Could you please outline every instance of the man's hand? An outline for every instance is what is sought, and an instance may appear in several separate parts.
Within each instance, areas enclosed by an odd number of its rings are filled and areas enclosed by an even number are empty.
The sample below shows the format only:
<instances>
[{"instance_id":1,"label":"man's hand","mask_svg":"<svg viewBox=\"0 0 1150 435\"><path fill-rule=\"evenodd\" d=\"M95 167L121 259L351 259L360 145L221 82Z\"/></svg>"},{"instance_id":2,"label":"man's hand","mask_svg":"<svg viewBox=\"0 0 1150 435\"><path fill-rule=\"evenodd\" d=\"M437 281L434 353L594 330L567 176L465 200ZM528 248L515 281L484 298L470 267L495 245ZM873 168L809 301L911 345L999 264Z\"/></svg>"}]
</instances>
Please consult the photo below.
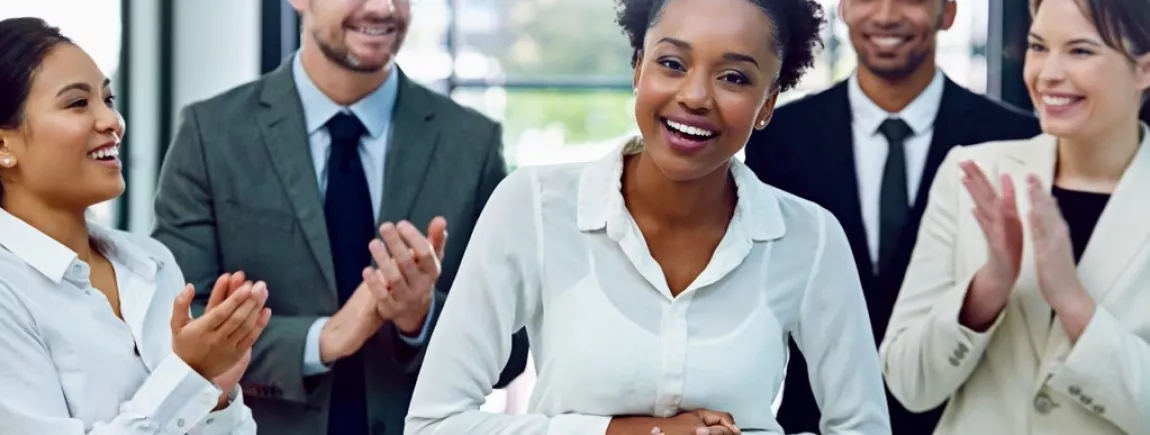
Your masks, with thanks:
<instances>
[{"instance_id":1,"label":"man's hand","mask_svg":"<svg viewBox=\"0 0 1150 435\"><path fill-rule=\"evenodd\" d=\"M446 222L442 217L436 217L429 223L427 239L410 222L402 221L397 225L386 223L380 227L381 239L374 240L368 245L378 268L367 267L363 272L364 282L375 297L378 315L384 320L393 322L399 330L408 335L418 335L429 311L435 283L440 273L440 263L447 237Z\"/></svg>"},{"instance_id":2,"label":"man's hand","mask_svg":"<svg viewBox=\"0 0 1150 435\"><path fill-rule=\"evenodd\" d=\"M341 309L331 317L320 332L320 353L323 364L329 365L337 360L353 354L359 350L383 325L383 320L377 312L375 300L366 285L361 284Z\"/></svg>"}]
</instances>

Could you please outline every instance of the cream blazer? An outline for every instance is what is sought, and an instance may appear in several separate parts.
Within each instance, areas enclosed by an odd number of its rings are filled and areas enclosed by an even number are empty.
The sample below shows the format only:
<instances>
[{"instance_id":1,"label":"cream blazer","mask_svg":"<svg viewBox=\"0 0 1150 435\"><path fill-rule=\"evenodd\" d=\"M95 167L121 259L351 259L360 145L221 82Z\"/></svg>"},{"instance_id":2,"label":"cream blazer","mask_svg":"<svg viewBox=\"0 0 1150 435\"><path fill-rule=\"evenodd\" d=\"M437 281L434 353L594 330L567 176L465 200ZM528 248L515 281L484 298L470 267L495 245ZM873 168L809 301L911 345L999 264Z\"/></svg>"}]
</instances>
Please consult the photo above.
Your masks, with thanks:
<instances>
[{"instance_id":1,"label":"cream blazer","mask_svg":"<svg viewBox=\"0 0 1150 435\"><path fill-rule=\"evenodd\" d=\"M1073 347L1038 288L1027 216L1030 208L1024 177L1033 172L1049 187L1055 166L1056 138L1044 134L1031 139L954 148L944 161L933 184L912 260L880 349L885 378L894 397L912 411L930 410L949 400L934 435L1113 434L1150 435L1150 195L1150 131L1143 125L1143 142L1108 203L1079 262L1078 276L1098 304L1097 312ZM1004 172L1013 178L1023 219L1025 244L1020 277L1002 314L988 331L979 334L958 324L958 315L969 284L987 258L986 240L971 211L975 205L961 182L960 161L974 160L996 184Z\"/></svg>"}]
</instances>

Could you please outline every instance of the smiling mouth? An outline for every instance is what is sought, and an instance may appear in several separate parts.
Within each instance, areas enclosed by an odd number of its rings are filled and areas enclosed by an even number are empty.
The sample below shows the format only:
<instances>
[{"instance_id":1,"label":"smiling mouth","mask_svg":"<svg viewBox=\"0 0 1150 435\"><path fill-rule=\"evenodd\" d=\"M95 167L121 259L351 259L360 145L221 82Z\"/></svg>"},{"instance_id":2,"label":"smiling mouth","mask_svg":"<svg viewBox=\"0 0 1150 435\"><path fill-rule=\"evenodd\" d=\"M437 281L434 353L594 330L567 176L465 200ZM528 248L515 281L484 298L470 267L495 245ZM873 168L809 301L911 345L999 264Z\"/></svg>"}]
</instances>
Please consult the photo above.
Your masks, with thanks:
<instances>
[{"instance_id":1,"label":"smiling mouth","mask_svg":"<svg viewBox=\"0 0 1150 435\"><path fill-rule=\"evenodd\" d=\"M397 32L397 26L394 24L380 24L382 25L359 26L354 26L348 27L349 30L355 33L370 37L378 37L391 35Z\"/></svg>"},{"instance_id":2,"label":"smiling mouth","mask_svg":"<svg viewBox=\"0 0 1150 435\"><path fill-rule=\"evenodd\" d=\"M717 132L673 121L666 118L661 118L662 122L670 133L680 138L696 142L704 142L715 138L718 134Z\"/></svg>"},{"instance_id":3,"label":"smiling mouth","mask_svg":"<svg viewBox=\"0 0 1150 435\"><path fill-rule=\"evenodd\" d=\"M118 159L120 152L119 146L113 145L109 145L97 149L87 154L89 159L100 161L110 161Z\"/></svg>"},{"instance_id":4,"label":"smiling mouth","mask_svg":"<svg viewBox=\"0 0 1150 435\"><path fill-rule=\"evenodd\" d=\"M867 40L876 46L882 49L894 49L910 41L911 37L899 36L868 36Z\"/></svg>"}]
</instances>

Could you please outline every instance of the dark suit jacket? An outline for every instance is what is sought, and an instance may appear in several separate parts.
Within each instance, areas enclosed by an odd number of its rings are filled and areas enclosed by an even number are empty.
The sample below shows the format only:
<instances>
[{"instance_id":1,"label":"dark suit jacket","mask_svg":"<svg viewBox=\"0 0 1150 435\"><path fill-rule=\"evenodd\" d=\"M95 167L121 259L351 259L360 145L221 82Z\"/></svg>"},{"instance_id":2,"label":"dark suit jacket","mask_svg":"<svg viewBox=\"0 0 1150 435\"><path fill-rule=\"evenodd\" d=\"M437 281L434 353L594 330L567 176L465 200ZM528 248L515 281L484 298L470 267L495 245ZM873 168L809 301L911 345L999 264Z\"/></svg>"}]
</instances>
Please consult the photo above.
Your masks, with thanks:
<instances>
[{"instance_id":1,"label":"dark suit jacket","mask_svg":"<svg viewBox=\"0 0 1150 435\"><path fill-rule=\"evenodd\" d=\"M779 107L766 128L753 134L746 147L746 162L764 182L815 202L831 211L842 224L850 242L865 294L877 346L883 336L914 245L930 185L941 162L951 147L1000 140L1028 138L1041 133L1037 121L1030 115L975 94L947 79L934 127L934 133L912 215L902 235L890 271L883 276L877 276L873 271L859 203L847 82L842 82L827 90ZM788 433L819 432L819 410L810 388L807 367L796 344L792 341L783 398L778 415L779 422ZM895 435L930 435L942 408L920 415L911 414L894 400L888 400Z\"/></svg>"},{"instance_id":2,"label":"dark suit jacket","mask_svg":"<svg viewBox=\"0 0 1150 435\"><path fill-rule=\"evenodd\" d=\"M180 126L162 166L155 206L156 224L153 236L169 247L189 280L196 285L198 303L205 304L215 278L225 271L244 271L250 279L267 281L270 293L267 305L274 312L268 327L254 346L252 362L240 385L263 435L325 435L332 384L331 373L305 378L301 371L307 331L318 317L333 315L339 306L324 213L308 142L301 103L289 61L274 72L208 100L193 104L182 110ZM501 146L501 126L487 118L411 81L401 74L385 171L386 180L379 222L406 219L422 227L435 216L445 216L450 232L431 314L433 325L455 276L474 225L491 192L506 174ZM398 332L389 322L361 351L365 360L369 424L372 435L400 435L423 354L398 338ZM522 372L526 363L526 337L520 333L501 382L506 383Z\"/></svg>"}]
</instances>

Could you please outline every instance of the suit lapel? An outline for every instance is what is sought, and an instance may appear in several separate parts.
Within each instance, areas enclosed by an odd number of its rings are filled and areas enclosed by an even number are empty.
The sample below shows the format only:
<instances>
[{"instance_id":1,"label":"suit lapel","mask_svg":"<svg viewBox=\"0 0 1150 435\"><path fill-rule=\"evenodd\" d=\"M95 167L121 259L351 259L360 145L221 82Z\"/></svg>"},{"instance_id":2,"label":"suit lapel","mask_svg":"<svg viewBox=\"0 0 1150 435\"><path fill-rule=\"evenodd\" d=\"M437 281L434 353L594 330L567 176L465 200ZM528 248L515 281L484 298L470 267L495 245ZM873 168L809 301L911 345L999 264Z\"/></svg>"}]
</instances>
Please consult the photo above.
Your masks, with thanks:
<instances>
[{"instance_id":1,"label":"suit lapel","mask_svg":"<svg viewBox=\"0 0 1150 435\"><path fill-rule=\"evenodd\" d=\"M1095 300L1101 303L1112 289L1120 275L1127 269L1150 237L1150 224L1147 217L1150 213L1150 197L1145 190L1150 183L1150 139L1145 139L1118 184L1094 229L1088 244L1079 263L1079 278Z\"/></svg>"},{"instance_id":2,"label":"suit lapel","mask_svg":"<svg viewBox=\"0 0 1150 435\"><path fill-rule=\"evenodd\" d=\"M321 198L310 153L302 106L293 79L290 62L286 62L269 76L261 94L262 105L258 115L262 136L273 166L283 184L306 239L331 291L335 292L336 287L332 257Z\"/></svg>"},{"instance_id":3,"label":"suit lapel","mask_svg":"<svg viewBox=\"0 0 1150 435\"><path fill-rule=\"evenodd\" d=\"M400 71L396 69L400 74L400 82L389 147L385 163L385 180L383 201L379 218L380 222L394 222L410 218L414 203L427 177L428 169L438 144L438 130L432 121L435 115L430 92L413 82ZM424 222L413 222L420 229Z\"/></svg>"},{"instance_id":4,"label":"suit lapel","mask_svg":"<svg viewBox=\"0 0 1150 435\"><path fill-rule=\"evenodd\" d=\"M1027 219L1032 206L1027 194L1026 179L1030 174L1037 175L1047 190L1052 185L1056 159L1056 139L1047 135L1040 135L1027 142L1010 150L1010 158L1003 160L1002 167L996 172L1008 174L1014 183L1017 199L1018 210L1023 227L1023 249L1019 277L1014 288L1015 296L1019 301L1035 353L1039 356L1043 355L1051 329L1051 308L1042 295L1038 283L1031 229ZM997 184L998 180L992 180Z\"/></svg>"},{"instance_id":5,"label":"suit lapel","mask_svg":"<svg viewBox=\"0 0 1150 435\"><path fill-rule=\"evenodd\" d=\"M821 146L821 159L826 165L826 172L817 176L829 179L823 184L834 190L824 193L827 202L826 206L840 221L853 249L860 271L872 271L873 262L869 254L866 232L862 218L853 141L852 117L846 81L842 81L827 91L829 99L826 108L828 113L820 115L829 124L817 130L822 132L822 139L815 142ZM863 276L873 276L873 272Z\"/></svg>"}]
</instances>

